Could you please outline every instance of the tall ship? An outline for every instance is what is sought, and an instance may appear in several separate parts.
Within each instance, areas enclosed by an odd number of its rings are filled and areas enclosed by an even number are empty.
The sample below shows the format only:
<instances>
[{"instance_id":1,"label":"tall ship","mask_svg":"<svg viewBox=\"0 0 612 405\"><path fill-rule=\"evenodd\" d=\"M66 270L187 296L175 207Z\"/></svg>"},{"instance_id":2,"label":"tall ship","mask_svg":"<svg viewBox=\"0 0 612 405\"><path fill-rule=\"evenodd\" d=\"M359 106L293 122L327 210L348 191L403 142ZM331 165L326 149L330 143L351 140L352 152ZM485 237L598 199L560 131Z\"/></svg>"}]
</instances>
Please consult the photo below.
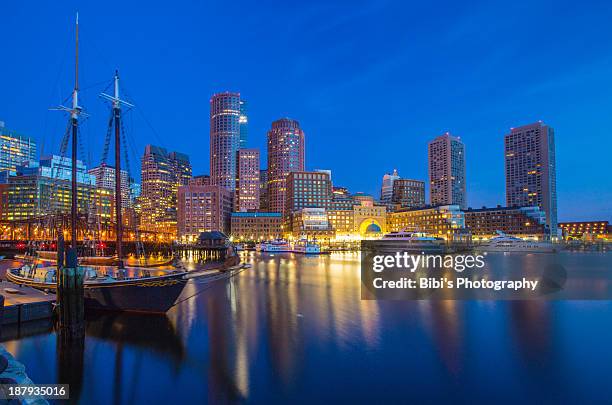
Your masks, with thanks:
<instances>
[{"instance_id":1,"label":"tall ship","mask_svg":"<svg viewBox=\"0 0 612 405\"><path fill-rule=\"evenodd\" d=\"M528 240L508 235L501 231L497 231L497 235L486 242L476 247L477 250L485 252L514 252L537 253L554 253L557 251L551 242L545 241Z\"/></svg>"},{"instance_id":2,"label":"tall ship","mask_svg":"<svg viewBox=\"0 0 612 405\"><path fill-rule=\"evenodd\" d=\"M144 266L125 266L124 262L121 175L121 134L122 106L133 106L119 97L119 74L115 72L113 83L114 87L113 95L102 93L101 97L111 103L112 110L109 125L108 138L114 129L115 157L115 214L116 256L107 258L112 262L107 263L105 258L96 264L111 264L107 266L84 265L82 260L78 266L83 270L83 288L85 307L91 309L164 313L172 307L183 290L189 278L187 271L180 267L169 266L165 269L154 269ZM56 260L57 265L47 266L36 258L17 268L9 269L6 274L8 280L15 283L49 291L56 292L59 272L64 271L64 249L63 232L58 232ZM83 112L78 102L78 14L76 24L76 42L75 85L72 94L72 108L61 106L57 109L70 113L69 127L72 131L71 206L70 222L71 226L70 254L76 255L77 247L77 155L79 119ZM231 277L240 266L234 266L227 269L211 270L197 277L204 282Z\"/></svg>"}]
</instances>

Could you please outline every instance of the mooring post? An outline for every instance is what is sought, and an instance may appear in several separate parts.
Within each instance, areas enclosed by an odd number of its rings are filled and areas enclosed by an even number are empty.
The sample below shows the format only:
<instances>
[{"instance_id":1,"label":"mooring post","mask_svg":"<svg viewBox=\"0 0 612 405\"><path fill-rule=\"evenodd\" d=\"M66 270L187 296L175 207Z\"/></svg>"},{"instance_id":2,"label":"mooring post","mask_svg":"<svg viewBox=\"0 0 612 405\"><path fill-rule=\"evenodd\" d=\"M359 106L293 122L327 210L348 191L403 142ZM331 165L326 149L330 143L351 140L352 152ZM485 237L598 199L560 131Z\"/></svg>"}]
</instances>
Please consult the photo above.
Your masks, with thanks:
<instances>
[{"instance_id":1,"label":"mooring post","mask_svg":"<svg viewBox=\"0 0 612 405\"><path fill-rule=\"evenodd\" d=\"M80 338L84 332L84 270L78 266L76 248L71 248L67 249L64 256L64 247L63 237L59 236L58 241L57 293L57 302L59 327L63 334Z\"/></svg>"}]
</instances>

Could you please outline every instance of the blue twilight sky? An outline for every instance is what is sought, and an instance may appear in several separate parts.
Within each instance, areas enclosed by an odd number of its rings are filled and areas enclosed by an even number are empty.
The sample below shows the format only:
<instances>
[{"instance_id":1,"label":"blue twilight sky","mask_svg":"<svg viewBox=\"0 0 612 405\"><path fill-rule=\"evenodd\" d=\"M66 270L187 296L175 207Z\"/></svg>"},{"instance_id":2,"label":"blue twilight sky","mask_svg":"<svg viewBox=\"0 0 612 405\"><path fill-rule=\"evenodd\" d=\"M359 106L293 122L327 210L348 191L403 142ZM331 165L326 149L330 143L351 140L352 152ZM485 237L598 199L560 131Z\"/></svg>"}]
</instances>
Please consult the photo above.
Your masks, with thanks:
<instances>
[{"instance_id":1,"label":"blue twilight sky","mask_svg":"<svg viewBox=\"0 0 612 405\"><path fill-rule=\"evenodd\" d=\"M503 137L510 127L542 120L556 129L559 220L612 219L612 168L609 157L612 146L612 6L609 2L543 1L481 2L434 2L335 0L281 1L174 1L76 3L72 1L1 2L0 119L10 128L37 138L46 152L57 152L65 123L62 113L46 111L70 95L73 77L73 12L80 10L82 99L91 116L83 127L85 156L94 163L100 159L108 112L96 95L110 82L114 69L119 68L128 97L139 107L128 114L126 122L130 138L130 168L137 175L144 144L152 143L190 154L195 174L209 173L208 99L214 91L239 91L249 103L249 146L262 148L264 159L266 133L272 121L285 115L299 120L306 133L306 168L332 168L334 184L378 195L382 175L397 168L402 177L427 179L426 142L447 130L463 139L467 150L468 203L473 207L504 204Z\"/></svg>"}]
</instances>

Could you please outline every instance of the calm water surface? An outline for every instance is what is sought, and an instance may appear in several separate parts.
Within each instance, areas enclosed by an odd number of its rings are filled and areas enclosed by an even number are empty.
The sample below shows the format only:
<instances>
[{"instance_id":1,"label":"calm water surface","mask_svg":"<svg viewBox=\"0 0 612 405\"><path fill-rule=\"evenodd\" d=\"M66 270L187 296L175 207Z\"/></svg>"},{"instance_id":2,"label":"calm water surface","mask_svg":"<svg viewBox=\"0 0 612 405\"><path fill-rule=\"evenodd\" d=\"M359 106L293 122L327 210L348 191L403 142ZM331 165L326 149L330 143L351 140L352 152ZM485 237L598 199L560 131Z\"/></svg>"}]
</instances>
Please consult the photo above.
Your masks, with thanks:
<instances>
[{"instance_id":1,"label":"calm water surface","mask_svg":"<svg viewBox=\"0 0 612 405\"><path fill-rule=\"evenodd\" d=\"M124 315L96 315L89 317L83 350L59 348L55 334L45 322L17 330L3 329L4 347L26 365L29 376L37 383L56 383L60 379L72 378L72 392L85 404L128 403L138 404L167 403L287 402L306 403L317 401L362 402L507 402L528 401L551 402L612 402L612 301L521 301L507 302L485 301L360 301L359 254L341 253L318 257L245 253L243 258L254 266L231 280L208 286L190 281L179 303L164 317ZM555 256L570 270L612 271L612 253L562 253ZM526 263L549 259L530 255L511 259ZM499 261L511 260L500 254Z\"/></svg>"}]
</instances>

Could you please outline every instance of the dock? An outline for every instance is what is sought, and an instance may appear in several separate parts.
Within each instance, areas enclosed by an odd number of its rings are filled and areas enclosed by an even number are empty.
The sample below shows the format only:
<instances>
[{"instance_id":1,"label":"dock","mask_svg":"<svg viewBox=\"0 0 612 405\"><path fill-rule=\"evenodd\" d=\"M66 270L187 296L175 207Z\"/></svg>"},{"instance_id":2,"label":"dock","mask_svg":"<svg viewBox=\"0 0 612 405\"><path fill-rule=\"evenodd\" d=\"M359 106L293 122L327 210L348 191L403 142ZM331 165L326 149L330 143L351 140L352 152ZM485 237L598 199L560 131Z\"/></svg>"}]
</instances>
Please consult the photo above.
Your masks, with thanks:
<instances>
[{"instance_id":1,"label":"dock","mask_svg":"<svg viewBox=\"0 0 612 405\"><path fill-rule=\"evenodd\" d=\"M4 303L1 320L1 326L14 325L20 325L27 322L49 319L53 318L53 308L56 298L55 293L47 293L30 287L18 285L5 280L5 272L12 262L3 260L0 264L0 294L3 298Z\"/></svg>"}]
</instances>

